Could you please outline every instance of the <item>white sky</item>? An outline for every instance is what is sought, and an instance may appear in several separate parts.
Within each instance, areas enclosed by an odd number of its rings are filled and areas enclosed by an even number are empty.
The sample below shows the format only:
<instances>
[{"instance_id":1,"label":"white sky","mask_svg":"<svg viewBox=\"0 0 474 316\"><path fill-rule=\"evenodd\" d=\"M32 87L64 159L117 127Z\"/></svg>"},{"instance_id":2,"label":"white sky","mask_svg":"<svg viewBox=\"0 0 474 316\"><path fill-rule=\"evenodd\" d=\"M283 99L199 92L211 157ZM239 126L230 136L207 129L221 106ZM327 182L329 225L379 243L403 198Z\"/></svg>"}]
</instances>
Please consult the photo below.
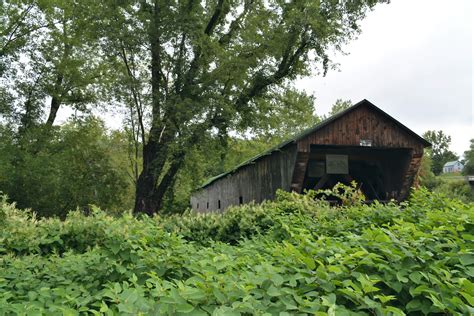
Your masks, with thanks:
<instances>
[{"instance_id":1,"label":"white sky","mask_svg":"<svg viewBox=\"0 0 474 316\"><path fill-rule=\"evenodd\" d=\"M331 71L325 78L317 77L300 80L298 86L314 94L317 98L316 113L327 113L337 98L348 99L355 103L365 98L379 107L419 134L431 129L442 130L452 137L452 150L461 155L469 146L469 139L474 138L473 71L473 18L474 0L393 0L390 4L379 4L361 24L362 32L358 39L346 46L345 50L349 55L333 57L334 61L340 64L339 71Z\"/></svg>"},{"instance_id":2,"label":"white sky","mask_svg":"<svg viewBox=\"0 0 474 316\"><path fill-rule=\"evenodd\" d=\"M300 88L312 93L317 97L316 112L320 115L328 112L334 102L339 98L355 103L365 98L379 107L419 134L431 129L442 130L453 138L451 149L460 155L469 148L469 139L474 138L473 69L473 21L474 0L392 0L391 4L379 4L361 24L362 34L344 48L349 55L334 56L332 60L340 64L339 71L330 71L326 77L313 77L300 80L297 84ZM109 113L103 116L111 128L121 127L122 116ZM63 108L59 121L63 121L72 111Z\"/></svg>"}]
</instances>

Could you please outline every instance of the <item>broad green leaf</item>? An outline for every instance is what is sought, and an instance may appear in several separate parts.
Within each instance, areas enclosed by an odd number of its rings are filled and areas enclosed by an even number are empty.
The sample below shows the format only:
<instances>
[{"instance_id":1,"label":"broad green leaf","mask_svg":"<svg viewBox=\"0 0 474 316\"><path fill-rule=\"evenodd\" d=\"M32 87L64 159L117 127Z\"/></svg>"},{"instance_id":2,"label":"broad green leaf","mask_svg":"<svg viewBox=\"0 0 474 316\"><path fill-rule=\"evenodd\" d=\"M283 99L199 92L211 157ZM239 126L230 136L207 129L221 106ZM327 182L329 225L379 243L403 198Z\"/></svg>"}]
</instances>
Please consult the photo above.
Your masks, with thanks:
<instances>
[{"instance_id":1,"label":"broad green leaf","mask_svg":"<svg viewBox=\"0 0 474 316\"><path fill-rule=\"evenodd\" d=\"M176 305L176 311L182 313L190 313L194 310L194 306L190 304L186 303L181 303Z\"/></svg>"},{"instance_id":2,"label":"broad green leaf","mask_svg":"<svg viewBox=\"0 0 474 316\"><path fill-rule=\"evenodd\" d=\"M416 284L420 284L421 282L422 275L417 271L413 272L409 274L409 279Z\"/></svg>"},{"instance_id":3,"label":"broad green leaf","mask_svg":"<svg viewBox=\"0 0 474 316\"><path fill-rule=\"evenodd\" d=\"M461 254L459 257L459 262L460 260L461 264L466 266L473 265L474 263L474 254Z\"/></svg>"},{"instance_id":4,"label":"broad green leaf","mask_svg":"<svg viewBox=\"0 0 474 316\"><path fill-rule=\"evenodd\" d=\"M463 292L459 292L466 300L471 306L474 306L474 296L470 295L467 293Z\"/></svg>"},{"instance_id":5,"label":"broad green leaf","mask_svg":"<svg viewBox=\"0 0 474 316\"><path fill-rule=\"evenodd\" d=\"M271 285L267 290L267 294L272 297L280 296L281 294L280 290L278 290L275 286Z\"/></svg>"}]
</instances>

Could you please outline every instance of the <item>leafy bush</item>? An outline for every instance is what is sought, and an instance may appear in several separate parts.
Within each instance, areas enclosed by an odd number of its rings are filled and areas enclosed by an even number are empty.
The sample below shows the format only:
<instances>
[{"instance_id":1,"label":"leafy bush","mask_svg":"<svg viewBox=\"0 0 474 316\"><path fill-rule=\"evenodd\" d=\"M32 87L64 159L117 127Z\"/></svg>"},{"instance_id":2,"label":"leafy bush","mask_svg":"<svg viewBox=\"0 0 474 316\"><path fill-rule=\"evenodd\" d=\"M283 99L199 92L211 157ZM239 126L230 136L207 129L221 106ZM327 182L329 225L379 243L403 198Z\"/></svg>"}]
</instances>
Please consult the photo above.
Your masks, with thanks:
<instances>
[{"instance_id":1,"label":"leafy bush","mask_svg":"<svg viewBox=\"0 0 474 316\"><path fill-rule=\"evenodd\" d=\"M16 202L19 208L32 208L41 216L58 216L65 217L68 210L77 208L86 209L92 204L100 205L103 209L131 209L130 200L123 197L130 191L131 184L127 179L127 162L120 164L113 159L117 156L124 156L117 153L119 145L112 136L107 135L103 122L90 117L85 119L75 119L62 126L46 130L42 127L32 128L17 136L10 130L0 127L0 190L7 194L11 200ZM129 205L123 207L124 202Z\"/></svg>"},{"instance_id":2,"label":"leafy bush","mask_svg":"<svg viewBox=\"0 0 474 316\"><path fill-rule=\"evenodd\" d=\"M89 216L72 211L63 222L57 219L37 219L33 214L19 211L3 200L0 205L0 314L115 314L272 315L306 314L327 315L387 315L474 314L474 206L420 189L414 193L410 201L402 204L379 204L365 205L354 199L355 205L332 207L308 195L280 192L276 201L233 208L222 214L195 214L188 212L181 216L135 218L129 214L113 217L99 210L93 210ZM348 192L349 200L355 197Z\"/></svg>"},{"instance_id":3,"label":"leafy bush","mask_svg":"<svg viewBox=\"0 0 474 316\"><path fill-rule=\"evenodd\" d=\"M451 198L455 198L467 202L474 202L474 192L466 180L460 178L461 173L444 173L436 177L431 170L432 161L429 155L425 154L422 159L421 166L418 175L418 181L420 185L427 188L432 191L443 194ZM467 158L468 151L465 154Z\"/></svg>"},{"instance_id":4,"label":"leafy bush","mask_svg":"<svg viewBox=\"0 0 474 316\"><path fill-rule=\"evenodd\" d=\"M441 193L447 196L455 198L461 200L465 202L474 202L474 193L467 181L463 180L451 180L441 180L438 186L434 188L434 191Z\"/></svg>"}]
</instances>

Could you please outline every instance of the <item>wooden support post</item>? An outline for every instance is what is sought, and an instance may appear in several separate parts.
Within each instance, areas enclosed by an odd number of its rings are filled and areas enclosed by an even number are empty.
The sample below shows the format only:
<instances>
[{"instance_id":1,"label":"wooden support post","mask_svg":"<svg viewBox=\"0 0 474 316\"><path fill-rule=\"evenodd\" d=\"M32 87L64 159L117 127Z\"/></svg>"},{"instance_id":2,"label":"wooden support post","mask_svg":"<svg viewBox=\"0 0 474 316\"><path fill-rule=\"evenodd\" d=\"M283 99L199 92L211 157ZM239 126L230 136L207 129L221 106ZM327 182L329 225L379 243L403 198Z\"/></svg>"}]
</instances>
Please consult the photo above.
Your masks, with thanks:
<instances>
[{"instance_id":1,"label":"wooden support post","mask_svg":"<svg viewBox=\"0 0 474 316\"><path fill-rule=\"evenodd\" d=\"M399 201L403 200L407 198L410 192L410 190L413 185L421 164L422 156L422 154L416 154L412 156L410 161L406 172L402 183L402 187L398 199Z\"/></svg>"},{"instance_id":2,"label":"wooden support post","mask_svg":"<svg viewBox=\"0 0 474 316\"><path fill-rule=\"evenodd\" d=\"M309 158L309 153L307 152L298 152L297 154L293 175L291 185L291 190L298 193L302 193L303 185L308 164Z\"/></svg>"}]
</instances>

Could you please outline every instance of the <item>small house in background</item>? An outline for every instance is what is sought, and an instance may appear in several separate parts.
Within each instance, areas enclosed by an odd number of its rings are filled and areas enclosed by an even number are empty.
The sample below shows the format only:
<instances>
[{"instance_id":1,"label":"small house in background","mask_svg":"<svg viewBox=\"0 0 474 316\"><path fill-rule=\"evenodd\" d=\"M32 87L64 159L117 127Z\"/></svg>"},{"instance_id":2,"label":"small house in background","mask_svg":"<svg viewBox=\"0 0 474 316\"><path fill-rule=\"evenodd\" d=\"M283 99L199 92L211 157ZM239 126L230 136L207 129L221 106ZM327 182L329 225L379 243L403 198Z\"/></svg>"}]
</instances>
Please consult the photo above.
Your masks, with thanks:
<instances>
[{"instance_id":1,"label":"small house in background","mask_svg":"<svg viewBox=\"0 0 474 316\"><path fill-rule=\"evenodd\" d=\"M443 167L443 173L451 173L460 172L463 170L464 166L460 161L450 161L446 163L445 163Z\"/></svg>"},{"instance_id":2,"label":"small house in background","mask_svg":"<svg viewBox=\"0 0 474 316\"><path fill-rule=\"evenodd\" d=\"M369 200L384 200L395 199L400 201L406 198L419 169L424 148L431 144L367 100L363 100L349 108L321 122L313 127L267 151L260 154L239 165L232 170L210 179L191 196L192 209L202 212L223 211L228 207L253 201L260 202L273 199L278 189L301 193L310 189L314 190L331 188L339 182L347 184L354 180Z\"/></svg>"}]
</instances>

